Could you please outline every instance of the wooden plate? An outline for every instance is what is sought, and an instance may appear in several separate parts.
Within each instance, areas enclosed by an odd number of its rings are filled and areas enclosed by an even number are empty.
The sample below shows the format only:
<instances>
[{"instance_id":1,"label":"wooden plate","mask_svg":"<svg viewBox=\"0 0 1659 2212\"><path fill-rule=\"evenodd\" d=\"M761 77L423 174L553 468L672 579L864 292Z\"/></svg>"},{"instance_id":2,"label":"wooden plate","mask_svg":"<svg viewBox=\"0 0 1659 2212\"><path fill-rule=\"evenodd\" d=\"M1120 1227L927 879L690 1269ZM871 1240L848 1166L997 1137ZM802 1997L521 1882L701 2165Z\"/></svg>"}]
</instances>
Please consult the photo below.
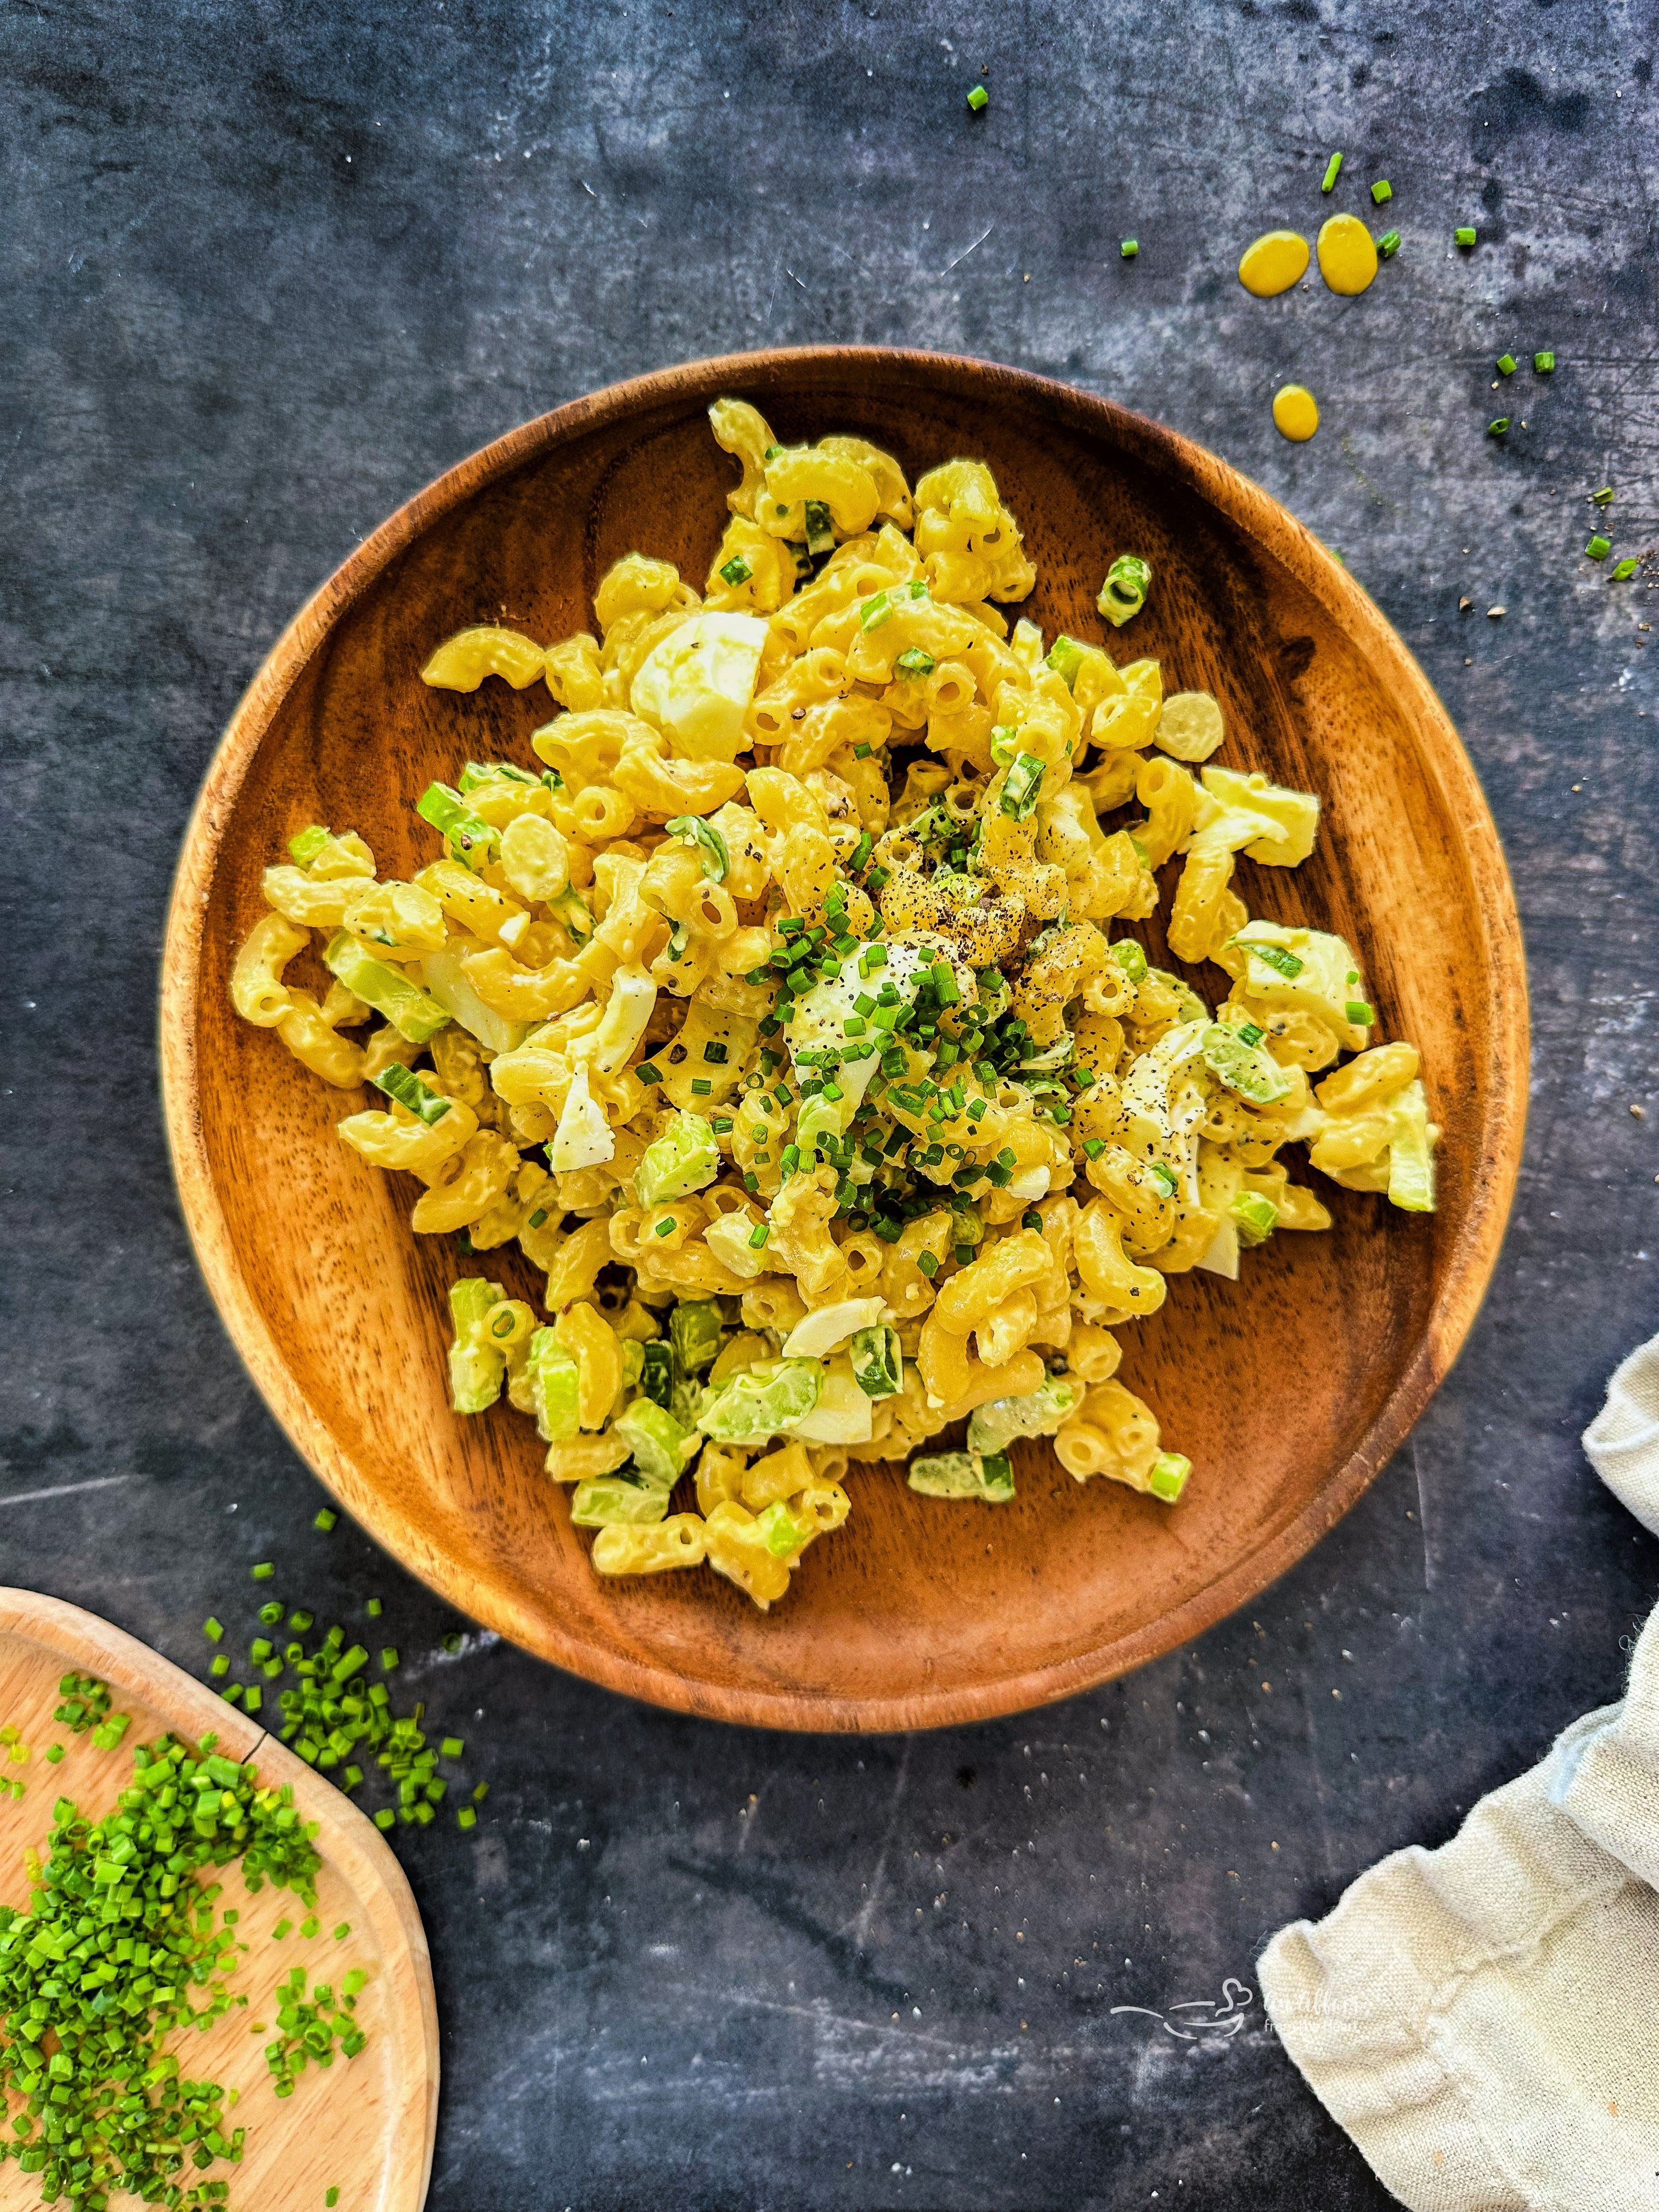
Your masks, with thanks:
<instances>
[{"instance_id":1,"label":"wooden plate","mask_svg":"<svg viewBox=\"0 0 1659 2212\"><path fill-rule=\"evenodd\" d=\"M27 1764L0 1765L0 1776L26 1782L22 1801L0 1796L0 1903L27 1905L23 1850L47 1838L54 1799L68 1795L95 1820L110 1811L132 1775L132 1747L167 1730L192 1741L214 1730L227 1757L257 1759L262 1784L291 1784L301 1814L317 1826L319 1936L304 1941L297 1929L309 1910L288 1889L247 1893L235 1866L216 1872L250 1951L231 1979L251 2000L185 2044L172 2038L189 2075L240 2090L234 2120L247 2129L243 2162L214 2166L208 2178L228 2181L234 2212L317 2212L329 2187L338 2186L342 2212L416 2212L425 2200L435 2132L439 2063L436 2015L427 1942L407 1881L389 1848L364 1814L252 1720L131 1637L70 1604L18 1589L0 1589L0 1721L16 1725L32 1753ZM356 2015L370 2039L354 2060L306 2069L289 2100L275 2098L263 2051L269 2036L250 2033L251 2021L272 2019L271 1991L298 1965L312 1984L361 1966L370 1974ZM104 1752L52 1719L63 1674L89 1671L112 1686L112 1710L129 1711L132 1723L119 1748ZM21 2212L39 2202L39 2180L0 2167L0 2200ZM272 1942L270 1930L284 1917L296 1923L285 1940ZM66 1747L61 1764L48 1764L44 1753L54 1741ZM331 1931L344 1921L352 1933L337 1942Z\"/></svg>"},{"instance_id":2,"label":"wooden plate","mask_svg":"<svg viewBox=\"0 0 1659 2212\"><path fill-rule=\"evenodd\" d=\"M1420 670L1365 593L1283 508L1212 455L1111 404L1018 372L937 356L827 348L705 362L617 386L520 428L447 473L365 542L282 636L231 721L190 823L169 917L161 1009L166 1113L185 1216L224 1322L289 1436L349 1509L410 1567L478 1620L594 1681L678 1708L734 1721L802 1729L907 1729L1012 1712L1094 1685L1194 1635L1279 1575L1346 1510L1405 1434L1463 1341L1495 1262L1521 1152L1527 1072L1526 991L1519 926L1498 841L1468 759ZM787 441L853 430L893 451L912 473L957 454L986 458L1024 526L1041 579L1028 611L1046 627L1101 633L1092 601L1110 557L1134 549L1155 564L1151 604L1115 647L1162 658L1169 686L1214 691L1231 732L1220 759L1322 793L1327 805L1316 855L1295 872L1242 866L1240 888L1253 913L1339 928L1360 949L1389 1034L1419 1043L1442 1143L1442 1210L1431 1220L1332 1189L1333 1234L1273 1238L1236 1284L1185 1275L1154 1320L1124 1331L1124 1375L1196 1465L1186 1500L1173 1513L1104 1481L1078 1487L1041 1445L1021 1453L1019 1501L1002 1509L942 1507L884 1471L854 1474L853 1521L805 1559L788 1601L766 1617L708 1573L601 1583L544 1474L531 1425L503 1406L465 1422L445 1402L446 1288L459 1270L451 1240L415 1237L406 1222L414 1187L371 1169L331 1136L343 1102L231 1012L226 982L234 946L260 911L259 872L308 820L360 829L387 870L407 874L428 849L412 799L470 757L529 756L527 733L552 711L544 691L428 692L416 672L434 642L466 622L507 620L545 640L590 626L596 580L631 548L669 556L702 583L734 471L707 432L705 408L726 392L752 398ZM489 1269L528 1297L539 1283L515 1257L492 1253Z\"/></svg>"}]
</instances>

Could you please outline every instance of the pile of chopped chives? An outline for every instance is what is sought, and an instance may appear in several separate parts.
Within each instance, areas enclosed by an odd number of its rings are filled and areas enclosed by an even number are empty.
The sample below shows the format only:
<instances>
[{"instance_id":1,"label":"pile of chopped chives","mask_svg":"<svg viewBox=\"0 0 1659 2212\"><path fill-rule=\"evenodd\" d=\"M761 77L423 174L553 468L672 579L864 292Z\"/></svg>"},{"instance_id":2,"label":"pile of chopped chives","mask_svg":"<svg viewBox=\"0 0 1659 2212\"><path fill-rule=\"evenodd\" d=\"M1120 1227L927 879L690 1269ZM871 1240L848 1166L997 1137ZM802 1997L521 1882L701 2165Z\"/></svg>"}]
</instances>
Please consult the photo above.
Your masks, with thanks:
<instances>
[{"instance_id":1,"label":"pile of chopped chives","mask_svg":"<svg viewBox=\"0 0 1659 2212\"><path fill-rule=\"evenodd\" d=\"M222 2086L187 2079L162 2042L177 2028L205 2028L246 1998L231 1994L225 1978L239 1950L234 1910L215 1921L221 1886L196 1879L204 1869L239 1862L248 1890L284 1887L313 1904L319 1857L287 1789L260 1789L255 1766L216 1755L211 1735L197 1749L168 1735L135 1748L133 1781L103 1821L91 1822L70 1798L57 1800L44 1861L27 1854L33 1887L27 1912L0 1905L0 2093L10 2112L10 2139L0 2137L0 2155L40 2179L43 2203L65 2202L70 2212L100 2212L118 2191L182 2212L219 2212L229 2194L227 2183L200 2178L218 2161L240 2162L245 2130L226 2128ZM58 1717L107 1747L118 1740L131 1717L108 1714L108 1687L87 1675L64 1675Z\"/></svg>"},{"instance_id":2,"label":"pile of chopped chives","mask_svg":"<svg viewBox=\"0 0 1659 2212\"><path fill-rule=\"evenodd\" d=\"M429 1826L450 1792L450 1779L438 1773L439 1760L459 1760L465 1747L460 1737L447 1736L434 1751L423 1733L424 1704L417 1701L407 1714L396 1713L386 1682L368 1680L369 1650L336 1624L309 1645L304 1639L316 1624L313 1613L272 1601L259 1607L260 1632L249 1643L249 1672L271 1683L283 1680L272 1729L307 1764L350 1795L362 1784L371 1759L395 1787L396 1802L373 1813L374 1823L384 1832L398 1824ZM226 1700L256 1716L264 1711L264 1684L232 1680L220 1692ZM457 1813L457 1826L468 1831L477 1824L476 1807L488 1795L488 1783L479 1783ZM397 1671L401 1661L395 1646L380 1648L377 1662L383 1674ZM216 1645L225 1636L222 1623L210 1616L203 1632ZM216 1680L228 1671L229 1661L221 1650L210 1665ZM374 1620L381 1617L380 1601L369 1600L366 1610ZM459 1650L459 1638L446 1637L446 1649ZM286 1639L274 1633L286 1626Z\"/></svg>"}]
</instances>

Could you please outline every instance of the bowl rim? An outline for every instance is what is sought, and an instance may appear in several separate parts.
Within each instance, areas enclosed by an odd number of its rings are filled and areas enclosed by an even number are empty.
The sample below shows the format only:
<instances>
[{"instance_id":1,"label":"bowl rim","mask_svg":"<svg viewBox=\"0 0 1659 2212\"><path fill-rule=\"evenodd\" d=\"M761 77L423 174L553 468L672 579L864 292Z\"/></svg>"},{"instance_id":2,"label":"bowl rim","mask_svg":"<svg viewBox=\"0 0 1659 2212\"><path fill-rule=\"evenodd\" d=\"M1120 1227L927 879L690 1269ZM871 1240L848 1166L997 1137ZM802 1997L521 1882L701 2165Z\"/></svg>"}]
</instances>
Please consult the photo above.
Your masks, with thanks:
<instances>
[{"instance_id":1,"label":"bowl rim","mask_svg":"<svg viewBox=\"0 0 1659 2212\"><path fill-rule=\"evenodd\" d=\"M1015 1714L1096 1687L1190 1640L1246 1603L1303 1557L1352 1505L1404 1438L1459 1354L1496 1267L1521 1164L1528 1097L1528 1013L1523 945L1511 881L1489 805L1451 719L1399 634L1345 567L1269 493L1194 441L1100 395L1027 371L959 355L880 346L802 346L708 357L637 375L568 403L508 431L453 465L400 505L312 594L276 640L234 710L210 762L187 824L169 902L162 953L159 1040L163 1115L175 1186L195 1256L220 1317L261 1396L302 1458L374 1539L463 1613L539 1656L602 1686L690 1716L805 1732L890 1732L977 1722ZM429 525L493 481L576 435L663 401L706 398L809 366L912 371L994 398L999 387L1018 391L1075 428L1103 429L1152 465L1182 480L1285 568L1345 634L1363 635L1367 659L1396 689L1419 735L1422 763L1460 833L1480 924L1486 1022L1488 1106L1467 1212L1449 1254L1443 1284L1408 1361L1365 1434L1301 1512L1170 1613L1084 1650L975 1686L932 1686L879 1698L839 1698L701 1680L527 1613L507 1594L476 1589L399 1504L384 1497L340 1446L289 1370L236 1258L203 1135L195 1030L204 919L222 844L247 771L289 691L334 623Z\"/></svg>"}]
</instances>

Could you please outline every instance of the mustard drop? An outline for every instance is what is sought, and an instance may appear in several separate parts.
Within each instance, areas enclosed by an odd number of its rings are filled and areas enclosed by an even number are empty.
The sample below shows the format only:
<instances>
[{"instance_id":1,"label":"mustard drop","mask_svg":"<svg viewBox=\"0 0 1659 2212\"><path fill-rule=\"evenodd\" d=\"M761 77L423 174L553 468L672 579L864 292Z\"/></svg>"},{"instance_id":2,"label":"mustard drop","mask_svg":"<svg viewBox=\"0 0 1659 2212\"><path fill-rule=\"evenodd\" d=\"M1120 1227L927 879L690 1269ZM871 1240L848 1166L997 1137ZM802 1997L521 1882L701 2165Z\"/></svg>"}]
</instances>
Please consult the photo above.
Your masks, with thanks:
<instances>
[{"instance_id":1,"label":"mustard drop","mask_svg":"<svg viewBox=\"0 0 1659 2212\"><path fill-rule=\"evenodd\" d=\"M1319 267L1328 286L1333 292L1347 296L1358 295L1368 288L1376 276L1378 266L1377 251L1363 221L1351 214L1340 214L1330 218L1320 229L1317 244Z\"/></svg>"},{"instance_id":2,"label":"mustard drop","mask_svg":"<svg viewBox=\"0 0 1659 2212\"><path fill-rule=\"evenodd\" d=\"M1297 442L1305 441L1314 435L1319 425L1318 407L1314 397L1304 386L1288 383L1275 394L1273 404L1273 415L1276 427L1287 440Z\"/></svg>"},{"instance_id":3,"label":"mustard drop","mask_svg":"<svg viewBox=\"0 0 1659 2212\"><path fill-rule=\"evenodd\" d=\"M1273 297L1293 287L1305 273L1310 262L1310 250L1305 240L1293 231L1278 229L1261 235L1247 248L1238 264L1238 278L1245 289L1258 298Z\"/></svg>"}]
</instances>

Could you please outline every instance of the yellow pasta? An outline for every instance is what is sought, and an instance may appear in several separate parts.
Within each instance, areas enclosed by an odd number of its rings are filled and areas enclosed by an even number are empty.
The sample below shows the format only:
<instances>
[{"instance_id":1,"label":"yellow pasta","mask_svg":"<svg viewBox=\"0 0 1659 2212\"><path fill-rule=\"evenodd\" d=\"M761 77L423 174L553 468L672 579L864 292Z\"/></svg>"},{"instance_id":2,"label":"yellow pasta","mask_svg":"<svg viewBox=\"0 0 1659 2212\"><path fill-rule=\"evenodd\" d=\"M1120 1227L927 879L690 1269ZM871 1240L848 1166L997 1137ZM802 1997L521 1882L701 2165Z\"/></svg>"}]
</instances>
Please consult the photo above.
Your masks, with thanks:
<instances>
[{"instance_id":1,"label":"yellow pasta","mask_svg":"<svg viewBox=\"0 0 1659 2212\"><path fill-rule=\"evenodd\" d=\"M452 781L410 794L430 836L410 880L384 875L357 832L299 824L269 869L228 980L235 1008L331 1087L366 1091L337 1133L367 1163L415 1178L411 1225L483 1255L516 1246L545 1281L536 1304L475 1273L454 1282L451 1400L463 1419L504 1397L528 1419L605 1577L706 1568L764 1612L852 1510L848 1485L900 1465L924 1496L1000 1503L1015 1492L1014 1440L1037 1438L1079 1482L1100 1475L1170 1505L1191 1469L1120 1374L1127 1324L1160 1310L1194 1267L1237 1282L1250 1250L1277 1232L1325 1230L1330 1212L1280 1155L1305 1146L1312 1173L1415 1212L1432 1206L1435 1127L1416 1049L1380 1036L1358 957L1334 933L1250 916L1255 867L1295 868L1317 841L1319 800L1217 755L1232 733L1207 692L1171 690L1157 659L1116 664L1100 617L1052 638L1012 611L1036 580L1013 509L985 463L945 456L911 486L893 455L850 434L786 447L747 401L711 409L714 437L741 471L699 550L702 591L647 548L629 551L598 580L590 628L545 644L507 623L457 630L417 673L438 690L544 682L555 712L510 758L455 758ZM1154 966L1131 930L1172 890L1166 942L1189 974Z\"/></svg>"}]
</instances>

